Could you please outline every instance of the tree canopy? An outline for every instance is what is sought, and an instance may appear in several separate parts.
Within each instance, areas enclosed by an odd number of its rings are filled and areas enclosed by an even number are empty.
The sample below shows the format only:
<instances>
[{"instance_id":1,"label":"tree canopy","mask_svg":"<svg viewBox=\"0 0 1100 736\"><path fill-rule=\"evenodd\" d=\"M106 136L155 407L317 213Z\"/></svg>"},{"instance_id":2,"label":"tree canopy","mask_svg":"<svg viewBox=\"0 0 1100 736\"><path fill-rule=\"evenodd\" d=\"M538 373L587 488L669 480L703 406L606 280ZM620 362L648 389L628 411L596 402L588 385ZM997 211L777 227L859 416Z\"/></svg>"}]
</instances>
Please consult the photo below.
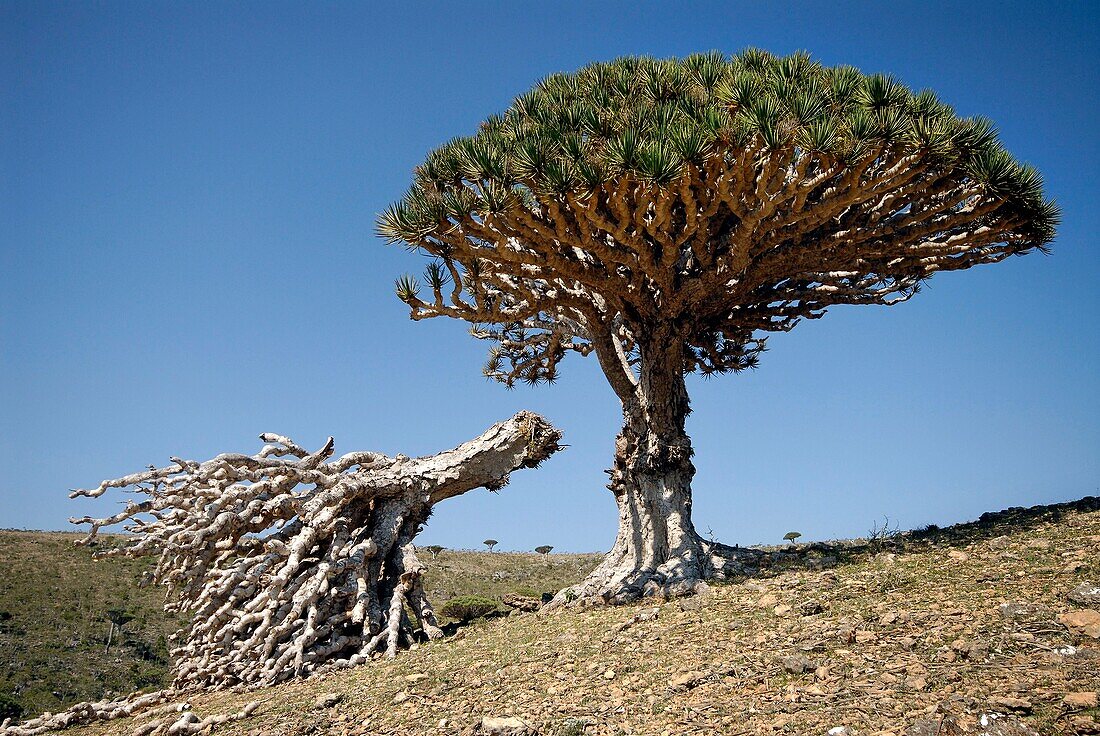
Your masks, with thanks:
<instances>
[{"instance_id":1,"label":"tree canopy","mask_svg":"<svg viewBox=\"0 0 1100 736\"><path fill-rule=\"evenodd\" d=\"M432 257L422 282L405 275L396 288L416 319L445 315L470 321L474 336L497 341L484 372L507 384L553 380L566 352L595 353L620 397L631 390L641 341L651 334L673 335L684 372L719 373L755 366L767 332L785 331L837 304L890 304L909 299L932 273L997 261L1046 246L1060 217L1035 168L1017 161L1002 146L990 120L961 117L931 91L913 92L892 76L862 73L851 66L825 67L803 52L782 58L752 48L731 57L712 52L679 59L623 58L544 79L471 136L454 139L427 155L408 193L379 217L379 234Z\"/></svg>"}]
</instances>

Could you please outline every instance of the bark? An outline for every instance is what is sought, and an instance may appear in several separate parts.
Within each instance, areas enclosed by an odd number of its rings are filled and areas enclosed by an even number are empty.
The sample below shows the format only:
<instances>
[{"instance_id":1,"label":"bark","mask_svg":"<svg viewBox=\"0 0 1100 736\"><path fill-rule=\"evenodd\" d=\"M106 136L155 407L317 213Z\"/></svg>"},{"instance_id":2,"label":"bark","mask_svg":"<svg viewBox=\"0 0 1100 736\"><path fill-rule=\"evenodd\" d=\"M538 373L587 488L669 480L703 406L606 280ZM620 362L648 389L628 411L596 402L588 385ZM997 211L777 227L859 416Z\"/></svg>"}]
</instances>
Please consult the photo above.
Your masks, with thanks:
<instances>
[{"instance_id":1,"label":"bark","mask_svg":"<svg viewBox=\"0 0 1100 736\"><path fill-rule=\"evenodd\" d=\"M0 724L0 733L4 736L33 736L87 723L135 717L141 721L131 732L133 736L180 736L211 733L217 726L250 718L261 705L260 701L250 702L238 711L199 718L191 709L189 704L179 702L180 692L169 689L131 696L123 699L80 703L60 713L47 713L17 725Z\"/></svg>"},{"instance_id":2,"label":"bark","mask_svg":"<svg viewBox=\"0 0 1100 736\"><path fill-rule=\"evenodd\" d=\"M695 472L691 442L684 425L691 408L684 375L683 343L671 330L657 328L639 346L638 373L627 377L628 389L622 391L622 370L615 370L620 379L616 388L623 405L623 427L616 440L614 464L608 486L617 501L619 526L615 543L600 565L581 584L563 590L555 597L555 605L574 602L581 604L621 604L649 595L672 597L692 594L706 579L723 578L739 569L739 558L747 553L703 539L693 525L691 483Z\"/></svg>"},{"instance_id":3,"label":"bark","mask_svg":"<svg viewBox=\"0 0 1100 736\"><path fill-rule=\"evenodd\" d=\"M406 607L427 639L443 636L421 581L425 569L412 544L436 503L479 487L501 488L513 470L535 466L559 448L560 433L538 415L523 412L453 450L425 458L391 457L363 451L331 460L333 440L312 454L281 435L261 435L268 444L255 456L227 454L202 463L173 458L174 465L105 482L92 491L74 491L73 496L99 496L110 488L132 487L149 498L108 519L72 519L93 526L84 544L91 542L100 527L129 521L136 534L126 546L100 554L159 557L152 580L168 587L166 608L189 614L191 623L178 636L173 687L178 690L213 689L236 685L264 685L334 667L357 665L378 654L391 657L415 635Z\"/></svg>"},{"instance_id":4,"label":"bark","mask_svg":"<svg viewBox=\"0 0 1100 736\"><path fill-rule=\"evenodd\" d=\"M96 489L73 491L70 496L99 497L112 488L128 488L149 497L111 517L71 519L92 529L79 544L91 544L101 527L128 522L127 530L135 533L128 544L96 555L158 556L151 580L167 587L165 610L185 612L191 622L175 636L173 685L169 688L110 701L82 702L58 714L45 714L18 725L0 724L4 736L30 736L79 724L143 714L150 719L134 732L143 735L206 733L220 724L249 717L259 704L251 703L240 712L199 718L177 702L189 692L238 686L253 687L358 664L379 656L391 657L416 634L405 608L411 611L426 638L443 636L422 584L423 566L412 542L438 502L480 487L500 489L515 469L534 467L559 449L560 432L537 414L522 412L453 450L420 459L357 451L332 460L333 439L312 454L282 435L263 434L265 445L256 455L224 454L202 463L172 457L173 464L102 482Z\"/></svg>"}]
</instances>

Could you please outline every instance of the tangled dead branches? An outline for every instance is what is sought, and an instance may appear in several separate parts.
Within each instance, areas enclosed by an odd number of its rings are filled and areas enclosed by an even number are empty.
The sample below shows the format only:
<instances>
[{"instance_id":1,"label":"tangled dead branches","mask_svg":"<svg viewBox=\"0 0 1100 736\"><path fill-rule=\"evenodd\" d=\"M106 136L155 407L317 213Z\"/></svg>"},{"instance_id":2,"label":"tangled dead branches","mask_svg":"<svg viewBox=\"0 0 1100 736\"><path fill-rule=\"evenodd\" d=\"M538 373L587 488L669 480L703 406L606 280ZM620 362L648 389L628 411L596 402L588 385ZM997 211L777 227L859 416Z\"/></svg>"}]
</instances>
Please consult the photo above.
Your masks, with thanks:
<instances>
[{"instance_id":1,"label":"tangled dead branches","mask_svg":"<svg viewBox=\"0 0 1100 736\"><path fill-rule=\"evenodd\" d=\"M174 683L172 692L270 684L329 668L358 665L374 655L392 656L415 636L409 610L427 639L443 636L420 580L424 571L412 542L437 502L479 487L498 489L507 484L511 470L536 466L559 449L560 432L537 414L522 412L455 449L420 459L358 451L333 459L333 438L313 453L277 434L260 435L265 444L256 455L224 454L202 463L172 457L172 465L105 481L93 490L74 490L70 496L98 497L111 488L128 488L146 497L108 518L72 518L73 523L92 525L89 535L77 544L90 544L101 527L123 523L134 535L129 544L96 555L160 556L147 581L167 586L165 609L185 613L191 622L176 635ZM51 719L52 727L127 715L168 699L160 693L118 701L80 705Z\"/></svg>"}]
</instances>

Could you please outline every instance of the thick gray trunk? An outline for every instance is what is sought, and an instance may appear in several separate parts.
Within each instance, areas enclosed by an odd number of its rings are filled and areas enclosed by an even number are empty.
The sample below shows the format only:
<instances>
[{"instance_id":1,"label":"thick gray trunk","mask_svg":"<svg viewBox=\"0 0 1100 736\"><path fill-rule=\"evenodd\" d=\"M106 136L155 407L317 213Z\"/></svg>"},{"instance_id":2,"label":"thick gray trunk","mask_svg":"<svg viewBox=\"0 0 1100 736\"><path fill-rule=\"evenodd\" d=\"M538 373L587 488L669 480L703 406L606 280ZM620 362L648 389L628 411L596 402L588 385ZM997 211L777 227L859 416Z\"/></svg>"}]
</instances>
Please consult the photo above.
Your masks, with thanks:
<instances>
[{"instance_id":1,"label":"thick gray trunk","mask_svg":"<svg viewBox=\"0 0 1100 736\"><path fill-rule=\"evenodd\" d=\"M642 359L635 389L623 399L623 428L616 440L615 460L608 488L614 493L619 513L619 528L615 544L599 567L580 585L561 593L559 597L591 602L623 603L646 595L688 595L707 574L704 543L695 530L691 517L691 482L694 475L691 442L685 430L685 420L690 411L682 364L682 347L674 338L656 332L641 348Z\"/></svg>"}]
</instances>

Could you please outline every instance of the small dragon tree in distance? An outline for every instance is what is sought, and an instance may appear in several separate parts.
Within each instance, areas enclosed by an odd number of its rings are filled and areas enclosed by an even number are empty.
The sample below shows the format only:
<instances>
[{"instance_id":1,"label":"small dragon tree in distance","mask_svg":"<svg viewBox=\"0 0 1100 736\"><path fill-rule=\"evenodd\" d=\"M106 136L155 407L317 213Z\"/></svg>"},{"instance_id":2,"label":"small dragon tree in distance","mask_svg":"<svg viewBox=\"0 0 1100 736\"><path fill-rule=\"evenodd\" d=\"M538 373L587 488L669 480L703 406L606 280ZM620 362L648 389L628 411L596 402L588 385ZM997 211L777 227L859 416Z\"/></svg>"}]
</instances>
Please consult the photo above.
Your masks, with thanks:
<instances>
[{"instance_id":1,"label":"small dragon tree in distance","mask_svg":"<svg viewBox=\"0 0 1100 736\"><path fill-rule=\"evenodd\" d=\"M690 408L685 375L738 372L756 366L768 333L790 331L800 320L820 318L833 304L892 305L906 300L935 272L964 269L1045 248L1054 236L1060 211L1043 193L1041 176L1005 151L989 120L960 117L931 91L913 92L889 75L866 75L851 66L825 67L802 52L781 58L756 49L730 57L714 52L680 59L625 58L547 77L468 137L454 139L426 156L408 193L378 218L379 235L431 257L423 283L406 275L396 285L414 320L443 316L468 321L475 337L494 341L484 373L506 384L552 382L566 353L594 354L624 410L609 486L619 506L619 536L600 567L560 599L625 602L646 593L689 594L699 580L736 567L731 548L700 538L691 520L692 447L684 425Z\"/></svg>"},{"instance_id":2,"label":"small dragon tree in distance","mask_svg":"<svg viewBox=\"0 0 1100 736\"><path fill-rule=\"evenodd\" d=\"M489 552L492 552L494 547L498 544L498 541L494 539L487 539L483 541L483 545L487 546Z\"/></svg>"}]
</instances>

